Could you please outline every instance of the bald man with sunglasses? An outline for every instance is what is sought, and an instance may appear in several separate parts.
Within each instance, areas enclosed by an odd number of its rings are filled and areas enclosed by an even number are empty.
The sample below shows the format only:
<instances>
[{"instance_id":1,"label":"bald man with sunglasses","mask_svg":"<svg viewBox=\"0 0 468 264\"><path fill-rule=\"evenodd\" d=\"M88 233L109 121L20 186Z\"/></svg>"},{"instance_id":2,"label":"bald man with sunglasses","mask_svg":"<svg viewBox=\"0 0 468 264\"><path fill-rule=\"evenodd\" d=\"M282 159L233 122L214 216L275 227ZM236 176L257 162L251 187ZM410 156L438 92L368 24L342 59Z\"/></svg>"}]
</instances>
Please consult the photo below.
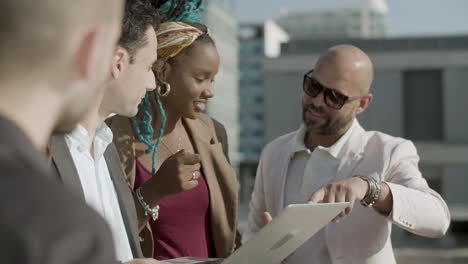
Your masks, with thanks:
<instances>
[{"instance_id":1,"label":"bald man with sunglasses","mask_svg":"<svg viewBox=\"0 0 468 264\"><path fill-rule=\"evenodd\" d=\"M369 57L359 48L348 45L339 45L331 48L320 57L314 68L304 75L302 104L303 112L303 125L296 131L278 138L265 147L261 157L251 201L247 230L244 235L244 240L250 237L290 204L301 203L316 203L349 202L349 206L331 222L283 262L290 264L308 263L387 264L396 263L390 239L391 230L393 223L412 233L427 237L441 237L446 233L450 222L449 210L441 196L429 187L418 167L419 156L414 145L411 141L374 131L365 131L355 117L365 111L373 99L370 90L373 78L373 66Z\"/></svg>"}]
</instances>

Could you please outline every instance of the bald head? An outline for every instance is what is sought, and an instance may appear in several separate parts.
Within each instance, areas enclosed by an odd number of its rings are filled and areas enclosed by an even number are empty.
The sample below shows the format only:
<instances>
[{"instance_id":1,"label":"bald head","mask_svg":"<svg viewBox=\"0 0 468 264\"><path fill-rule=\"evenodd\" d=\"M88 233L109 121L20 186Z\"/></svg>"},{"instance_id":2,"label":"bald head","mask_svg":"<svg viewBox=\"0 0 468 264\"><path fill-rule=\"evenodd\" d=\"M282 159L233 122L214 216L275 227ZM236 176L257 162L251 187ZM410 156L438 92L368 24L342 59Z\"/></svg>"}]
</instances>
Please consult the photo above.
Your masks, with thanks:
<instances>
[{"instance_id":1,"label":"bald head","mask_svg":"<svg viewBox=\"0 0 468 264\"><path fill-rule=\"evenodd\" d=\"M373 78L373 65L369 57L360 49L351 45L338 45L331 48L325 53L319 59L314 70L314 76L326 86L339 88L347 94L350 95L364 94L369 92L370 90Z\"/></svg>"}]
</instances>

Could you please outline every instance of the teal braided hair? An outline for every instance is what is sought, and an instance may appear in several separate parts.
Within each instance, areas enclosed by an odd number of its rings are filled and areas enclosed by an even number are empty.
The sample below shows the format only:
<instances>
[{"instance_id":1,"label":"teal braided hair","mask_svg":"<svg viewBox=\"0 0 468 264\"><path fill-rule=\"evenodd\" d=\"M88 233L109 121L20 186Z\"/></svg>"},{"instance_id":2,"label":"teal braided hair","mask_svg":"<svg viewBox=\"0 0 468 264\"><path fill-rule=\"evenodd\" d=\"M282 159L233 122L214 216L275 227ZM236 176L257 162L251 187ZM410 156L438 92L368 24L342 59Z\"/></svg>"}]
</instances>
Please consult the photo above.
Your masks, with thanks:
<instances>
[{"instance_id":1,"label":"teal braided hair","mask_svg":"<svg viewBox=\"0 0 468 264\"><path fill-rule=\"evenodd\" d=\"M152 126L152 115L150 99L151 95L151 92L147 92L144 98L140 104L139 109L142 113L141 130L136 116L131 119L133 123L136 131L137 139L148 146L145 152L147 154L152 152L152 167L151 171L153 176L156 171L156 166L157 150L162 140L162 136L164 135L164 129L166 122L167 118L159 96L160 95L155 94L158 107L161 118L161 125L159 129L158 137L156 143L153 143L154 130Z\"/></svg>"},{"instance_id":2,"label":"teal braided hair","mask_svg":"<svg viewBox=\"0 0 468 264\"><path fill-rule=\"evenodd\" d=\"M158 148L161 143L167 118L166 114L158 94L153 92L147 92L139 107L139 111L142 115L140 125L136 116L132 118L133 126L134 124L137 140L149 146L144 153L152 153L152 167L151 171L152 175L155 175L156 169L157 152ZM203 0L200 5L199 0L187 0L184 5L183 10L175 16L163 22L175 21L179 21L187 23L197 23L201 24L202 20L202 12L204 9L204 5ZM153 125L153 117L152 115L150 98L152 93L155 95L161 120L161 125L158 132L156 143L153 143L154 132ZM163 13L167 12L171 8L172 0L167 0L160 8L160 12Z\"/></svg>"},{"instance_id":3,"label":"teal braided hair","mask_svg":"<svg viewBox=\"0 0 468 264\"><path fill-rule=\"evenodd\" d=\"M205 9L203 1L200 4L199 0L187 0L181 12L165 21L166 22L174 21L178 21L188 23L193 23L202 24L203 18L202 13ZM172 4L172 0L167 0L160 8L160 13L167 13L170 9Z\"/></svg>"}]
</instances>

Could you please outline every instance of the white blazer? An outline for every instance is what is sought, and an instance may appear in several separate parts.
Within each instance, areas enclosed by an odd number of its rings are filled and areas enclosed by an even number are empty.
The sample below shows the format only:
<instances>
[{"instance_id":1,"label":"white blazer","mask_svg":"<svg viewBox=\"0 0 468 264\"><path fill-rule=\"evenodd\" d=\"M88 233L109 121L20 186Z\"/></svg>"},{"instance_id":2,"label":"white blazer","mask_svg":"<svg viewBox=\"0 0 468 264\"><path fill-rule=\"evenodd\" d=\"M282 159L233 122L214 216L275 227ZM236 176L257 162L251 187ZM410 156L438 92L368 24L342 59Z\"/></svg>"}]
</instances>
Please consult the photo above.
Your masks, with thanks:
<instances>
[{"instance_id":1,"label":"white blazer","mask_svg":"<svg viewBox=\"0 0 468 264\"><path fill-rule=\"evenodd\" d=\"M392 223L415 234L428 237L442 237L446 232L450 223L450 215L447 205L438 193L430 189L418 168L419 157L415 147L411 141L372 131L365 131L355 119L354 127L348 140L343 147L345 153L344 158L340 161L335 181L352 177L356 175L369 175L387 183L391 190L393 197L393 210L389 217L380 214L374 209L364 207L357 202L351 214L336 224L332 222L325 227L325 235L332 263L337 264L389 264L396 263L390 239ZM255 187L251 198L247 229L243 236L246 241L263 226L262 213L267 210L274 217L284 209L284 190L288 167L293 154L294 139L299 131L295 131L278 138L266 146L262 153L256 177ZM308 259L303 261L308 264Z\"/></svg>"}]
</instances>

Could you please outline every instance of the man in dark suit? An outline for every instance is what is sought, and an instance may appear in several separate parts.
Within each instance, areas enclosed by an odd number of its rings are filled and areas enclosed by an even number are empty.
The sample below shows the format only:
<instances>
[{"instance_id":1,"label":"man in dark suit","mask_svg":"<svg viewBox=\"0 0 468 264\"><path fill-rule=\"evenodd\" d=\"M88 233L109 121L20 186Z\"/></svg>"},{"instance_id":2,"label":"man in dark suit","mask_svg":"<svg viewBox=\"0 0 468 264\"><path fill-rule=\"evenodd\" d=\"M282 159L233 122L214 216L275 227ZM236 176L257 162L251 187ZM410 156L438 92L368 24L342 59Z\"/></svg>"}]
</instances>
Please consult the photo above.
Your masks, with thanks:
<instances>
[{"instance_id":1,"label":"man in dark suit","mask_svg":"<svg viewBox=\"0 0 468 264\"><path fill-rule=\"evenodd\" d=\"M114 249L108 242L112 237L105 222L78 197L69 193L50 175L43 153L50 135L55 128L67 132L88 109L100 87L111 61L111 55L120 32L122 0L1 0L0 5L0 25L2 36L0 43L0 226L0 263L64 264L69 263L116 263Z\"/></svg>"},{"instance_id":2,"label":"man in dark suit","mask_svg":"<svg viewBox=\"0 0 468 264\"><path fill-rule=\"evenodd\" d=\"M110 226L113 236L113 243L116 249L117 259L122 262L144 257L140 245L137 214L132 193L125 179L117 151L112 142L112 132L103 121L111 114L115 113L130 116L136 115L140 101L146 92L156 88L155 77L151 69L157 58L157 42L155 30L159 25L161 19L149 0L126 0L122 31L117 47L114 51L108 79L105 81L103 90L95 94L96 100L90 107L90 111L81 119L76 127L69 133L59 133L55 135L49 148L52 158L52 165L57 175L64 185L79 195L105 219Z\"/></svg>"}]
</instances>

